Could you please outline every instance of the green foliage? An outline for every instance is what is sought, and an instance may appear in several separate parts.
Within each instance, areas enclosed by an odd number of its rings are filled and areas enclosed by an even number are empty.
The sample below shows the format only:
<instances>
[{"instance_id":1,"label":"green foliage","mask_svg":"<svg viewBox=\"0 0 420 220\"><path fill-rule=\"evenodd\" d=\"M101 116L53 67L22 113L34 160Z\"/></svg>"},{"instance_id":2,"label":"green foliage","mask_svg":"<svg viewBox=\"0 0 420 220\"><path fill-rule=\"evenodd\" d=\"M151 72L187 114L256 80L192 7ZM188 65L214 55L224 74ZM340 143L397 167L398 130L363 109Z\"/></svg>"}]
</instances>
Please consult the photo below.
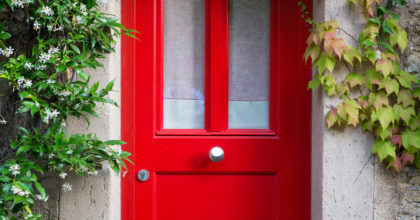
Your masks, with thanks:
<instances>
[{"instance_id":1,"label":"green foliage","mask_svg":"<svg viewBox=\"0 0 420 220\"><path fill-rule=\"evenodd\" d=\"M0 77L8 79L11 86L21 99L21 105L17 114L29 113L34 118L41 118L46 131L40 131L35 128L30 129L20 128L20 133L10 145L16 152L14 157L0 165L0 184L3 188L0 192L0 219L42 219L41 215L32 213L31 208L36 201L47 201L48 196L43 186L38 180L38 176L50 171L54 172L64 180L68 172L73 171L82 176L91 175L96 175L101 166L103 161L107 161L113 170L119 174L121 167L125 167L124 160L131 162L128 158L130 153L122 151L114 145L121 145L126 143L118 140L101 141L93 134L66 134L66 121L69 116L73 116L84 119L89 123L88 115L98 116L101 105L107 103L117 106L116 102L106 97L112 91L114 80L100 90L99 83L90 83L90 76L86 73L86 69L95 69L102 66L98 59L104 58L106 53L114 52L115 39L122 34L133 36L133 30L126 29L111 15L100 12L96 0L0 0L0 9L5 7L11 10L23 10L27 13L28 24L37 36L35 45L31 49L31 54L15 54L14 49L7 45L7 40L12 36L4 29L6 20L1 22L0 29L0 56L4 57L6 61L0 63ZM64 191L71 190L71 186L67 182L63 186ZM0 115L0 126L8 123Z\"/></svg>"},{"instance_id":2,"label":"green foliage","mask_svg":"<svg viewBox=\"0 0 420 220\"><path fill-rule=\"evenodd\" d=\"M358 48L352 48L336 35L336 30L342 30L336 21L330 21L318 23L311 20L308 24L312 25L307 42L307 49L304 55L305 60L311 58L313 66L316 67L317 72L307 88L314 90L321 86L328 96L338 96L344 100L326 114L325 121L328 128L332 128L336 126L351 125L355 127L360 125L365 132L369 132L375 137L375 142L372 148L372 153L378 155L380 161L384 161L391 167L399 172L407 163L416 165L420 169L420 95L419 78L406 72L400 68L399 58L407 46L408 41L407 34L398 24L399 16L392 12L393 7L406 5L405 0L388 0L384 8L379 0L347 0L348 7L362 7L366 20L366 27L361 31L357 40ZM339 63L343 63L354 71L349 71L344 80L338 82L334 77L334 68Z\"/></svg>"}]
</instances>

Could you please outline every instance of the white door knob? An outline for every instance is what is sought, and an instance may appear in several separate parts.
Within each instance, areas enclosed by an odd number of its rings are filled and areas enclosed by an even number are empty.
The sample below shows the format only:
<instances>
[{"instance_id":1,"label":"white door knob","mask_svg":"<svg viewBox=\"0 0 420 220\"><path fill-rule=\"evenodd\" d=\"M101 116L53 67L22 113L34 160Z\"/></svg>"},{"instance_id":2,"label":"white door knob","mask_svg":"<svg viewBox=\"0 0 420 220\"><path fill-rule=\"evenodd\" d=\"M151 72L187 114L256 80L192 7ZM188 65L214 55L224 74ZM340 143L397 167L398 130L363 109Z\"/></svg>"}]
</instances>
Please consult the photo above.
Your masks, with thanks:
<instances>
[{"instance_id":1,"label":"white door knob","mask_svg":"<svg viewBox=\"0 0 420 220\"><path fill-rule=\"evenodd\" d=\"M224 157L224 153L223 149L217 146L216 146L212 148L211 149L209 153L209 157L211 161L216 162L220 162Z\"/></svg>"}]
</instances>

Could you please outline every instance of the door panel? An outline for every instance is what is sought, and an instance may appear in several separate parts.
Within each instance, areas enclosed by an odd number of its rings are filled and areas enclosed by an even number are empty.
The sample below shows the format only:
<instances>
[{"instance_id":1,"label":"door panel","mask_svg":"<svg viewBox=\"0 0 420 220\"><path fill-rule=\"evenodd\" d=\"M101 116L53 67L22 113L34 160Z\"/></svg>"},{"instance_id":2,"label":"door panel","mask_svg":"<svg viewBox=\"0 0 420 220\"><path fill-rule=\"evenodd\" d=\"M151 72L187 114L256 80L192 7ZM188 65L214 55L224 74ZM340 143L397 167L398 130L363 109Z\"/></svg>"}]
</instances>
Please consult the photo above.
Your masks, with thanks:
<instances>
[{"instance_id":1,"label":"door panel","mask_svg":"<svg viewBox=\"0 0 420 220\"><path fill-rule=\"evenodd\" d=\"M127 172L122 178L122 195L123 219L175 219L228 219L232 220L283 219L310 219L310 175L310 93L306 91L306 84L310 76L310 67L303 64L302 57L306 35L304 23L300 18L299 9L295 1L270 0L270 19L269 82L264 87L259 84L246 84L249 89L267 89L268 93L263 96L269 104L266 108L267 113L258 114L259 110L253 110L255 115L254 120L264 119L264 114L269 115L265 127L229 126L229 68L229 0L205 0L204 77L204 103L203 126L177 126L187 120L175 115L167 116L166 110L184 112L186 117L191 116L190 109L180 106L176 107L168 105L164 100L168 97L165 90L167 77L164 71L172 65L165 64L165 46L172 39L165 39L164 16L166 2L195 2L200 0L122 0L122 21L127 27L137 29L141 34L138 41L124 37L122 44L123 49L122 62L122 130L123 138L128 144L123 147L133 153L134 165L130 165ZM224 158L219 162L214 162L209 159L209 150L215 146L220 146L224 151ZM150 178L144 182L138 181L136 175L141 168L150 171ZM184 98L193 100L188 92L171 93L176 98ZM175 117L174 126L165 126L165 117ZM180 75L172 79L187 77L189 73L182 74L177 70L173 74ZM185 16L192 11L187 6ZM265 88L250 88L258 85ZM248 105L246 112L253 109ZM235 110L241 111L243 107Z\"/></svg>"},{"instance_id":2,"label":"door panel","mask_svg":"<svg viewBox=\"0 0 420 220\"><path fill-rule=\"evenodd\" d=\"M245 219L260 220L276 220L276 176L273 174L230 174L220 173L198 174L179 174L175 173L165 174L158 173L156 179L157 187L157 219L161 220L176 219L219 220Z\"/></svg>"}]
</instances>

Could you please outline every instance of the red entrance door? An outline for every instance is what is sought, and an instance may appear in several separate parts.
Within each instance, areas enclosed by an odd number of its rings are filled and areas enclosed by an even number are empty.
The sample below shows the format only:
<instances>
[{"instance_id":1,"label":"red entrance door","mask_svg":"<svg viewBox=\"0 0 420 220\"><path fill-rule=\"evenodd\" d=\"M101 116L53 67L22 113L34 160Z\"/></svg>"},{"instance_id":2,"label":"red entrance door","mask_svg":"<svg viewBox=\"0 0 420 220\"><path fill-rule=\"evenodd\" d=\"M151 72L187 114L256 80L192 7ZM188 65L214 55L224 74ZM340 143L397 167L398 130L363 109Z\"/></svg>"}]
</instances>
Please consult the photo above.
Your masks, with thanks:
<instances>
[{"instance_id":1,"label":"red entrance door","mask_svg":"<svg viewBox=\"0 0 420 220\"><path fill-rule=\"evenodd\" d=\"M270 0L122 0L122 21L125 26L136 29L141 33L138 41L123 37L122 52L122 127L123 140L127 141L126 150L132 152L134 164L122 179L122 219L163 220L217 220L310 219L310 93L306 91L307 82L310 77L310 67L303 64L302 59L307 31L295 1ZM219 150L213 156L223 152L224 157L219 161L210 158L210 150L217 146ZM137 176L140 170L148 171L140 175L141 182Z\"/></svg>"}]
</instances>

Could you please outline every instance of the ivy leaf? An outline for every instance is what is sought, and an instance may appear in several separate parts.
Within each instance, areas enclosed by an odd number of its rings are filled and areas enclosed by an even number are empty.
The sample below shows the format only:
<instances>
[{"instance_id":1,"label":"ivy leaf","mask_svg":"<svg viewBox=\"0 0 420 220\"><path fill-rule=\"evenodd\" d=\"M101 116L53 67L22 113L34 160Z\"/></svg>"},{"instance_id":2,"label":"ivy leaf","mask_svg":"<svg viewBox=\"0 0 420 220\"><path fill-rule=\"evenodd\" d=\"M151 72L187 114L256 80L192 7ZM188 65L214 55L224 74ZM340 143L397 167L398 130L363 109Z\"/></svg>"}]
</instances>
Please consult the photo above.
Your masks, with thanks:
<instances>
[{"instance_id":1,"label":"ivy leaf","mask_svg":"<svg viewBox=\"0 0 420 220\"><path fill-rule=\"evenodd\" d=\"M392 142L388 140L389 141L376 140L372 148L372 153L374 154L378 154L379 157L381 162L383 162L381 161L389 156L395 159L396 155L395 151L395 147L392 144Z\"/></svg>"},{"instance_id":2,"label":"ivy leaf","mask_svg":"<svg viewBox=\"0 0 420 220\"><path fill-rule=\"evenodd\" d=\"M420 87L419 87L415 88L415 89L413 93L413 97L418 99L419 101L420 99Z\"/></svg>"},{"instance_id":3,"label":"ivy leaf","mask_svg":"<svg viewBox=\"0 0 420 220\"><path fill-rule=\"evenodd\" d=\"M388 98L384 92L380 92L376 93L372 92L369 94L368 101L369 105L370 105L374 106L377 111L380 107L384 106L388 106L389 105L389 101Z\"/></svg>"},{"instance_id":4,"label":"ivy leaf","mask_svg":"<svg viewBox=\"0 0 420 220\"><path fill-rule=\"evenodd\" d=\"M404 165L408 162L410 162L412 164L414 161L414 154L409 153L407 152L403 152L401 156L402 162L403 160L403 165Z\"/></svg>"},{"instance_id":5,"label":"ivy leaf","mask_svg":"<svg viewBox=\"0 0 420 220\"><path fill-rule=\"evenodd\" d=\"M417 77L416 76L402 70L400 70L398 77L397 77L400 83L403 87L410 88L411 90L412 86L412 83L417 81Z\"/></svg>"},{"instance_id":6,"label":"ivy leaf","mask_svg":"<svg viewBox=\"0 0 420 220\"><path fill-rule=\"evenodd\" d=\"M372 84L381 85L382 82L380 73L378 72L374 69L367 69L365 73L365 84L367 88L372 89Z\"/></svg>"},{"instance_id":7,"label":"ivy leaf","mask_svg":"<svg viewBox=\"0 0 420 220\"><path fill-rule=\"evenodd\" d=\"M359 122L359 111L361 108L361 106L354 100L350 99L346 99L343 103L340 103L337 107L337 112L340 117L347 120L347 124L352 125L356 128Z\"/></svg>"},{"instance_id":8,"label":"ivy leaf","mask_svg":"<svg viewBox=\"0 0 420 220\"><path fill-rule=\"evenodd\" d=\"M408 90L402 90L399 95L397 99L398 104L399 103L402 103L404 108L405 108L411 105L412 106L416 105L415 104L415 102L413 98L413 94Z\"/></svg>"},{"instance_id":9,"label":"ivy leaf","mask_svg":"<svg viewBox=\"0 0 420 220\"><path fill-rule=\"evenodd\" d=\"M397 43L401 51L401 53L403 53L407 45L407 35L406 31L405 31L400 28L399 28L398 32L394 32L394 33L390 35L390 42L392 46L395 46Z\"/></svg>"},{"instance_id":10,"label":"ivy leaf","mask_svg":"<svg viewBox=\"0 0 420 220\"><path fill-rule=\"evenodd\" d=\"M391 139L391 140L393 144L393 145L400 146L401 146L402 142L401 144L401 135L393 135Z\"/></svg>"},{"instance_id":11,"label":"ivy leaf","mask_svg":"<svg viewBox=\"0 0 420 220\"><path fill-rule=\"evenodd\" d=\"M394 116L394 112L392 108L390 107L383 107L378 109L378 119L381 125L384 129L388 128L388 127L392 121L393 123L395 119Z\"/></svg>"},{"instance_id":12,"label":"ivy leaf","mask_svg":"<svg viewBox=\"0 0 420 220\"><path fill-rule=\"evenodd\" d=\"M378 136L383 140L387 140L385 139L391 138L392 134L390 127L386 128L381 127L383 126L378 126L377 132L377 136Z\"/></svg>"},{"instance_id":13,"label":"ivy leaf","mask_svg":"<svg viewBox=\"0 0 420 220\"><path fill-rule=\"evenodd\" d=\"M393 106L395 115L395 118L398 122L400 118L408 125L411 119L411 116L415 116L416 115L413 107L403 108L400 104L399 106L398 104Z\"/></svg>"},{"instance_id":14,"label":"ivy leaf","mask_svg":"<svg viewBox=\"0 0 420 220\"><path fill-rule=\"evenodd\" d=\"M326 70L324 69L328 69L331 74L333 70L335 65L335 59L330 57L326 52L322 52L320 56L315 60L314 65L314 66L318 67L318 72L320 73L322 73Z\"/></svg>"},{"instance_id":15,"label":"ivy leaf","mask_svg":"<svg viewBox=\"0 0 420 220\"><path fill-rule=\"evenodd\" d=\"M399 89L399 84L396 80L389 77L385 77L384 79L383 77L382 83L379 87L379 89L384 88L388 96L394 92L397 96L398 95Z\"/></svg>"},{"instance_id":16,"label":"ivy leaf","mask_svg":"<svg viewBox=\"0 0 420 220\"><path fill-rule=\"evenodd\" d=\"M392 168L393 167L396 172L400 173L402 169L403 165L400 158L398 157L397 156L391 164Z\"/></svg>"},{"instance_id":17,"label":"ivy leaf","mask_svg":"<svg viewBox=\"0 0 420 220\"><path fill-rule=\"evenodd\" d=\"M335 109L331 110L327 113L327 114L325 118L326 123L328 127L328 129L332 127L338 120L342 120L337 116L337 110Z\"/></svg>"},{"instance_id":18,"label":"ivy leaf","mask_svg":"<svg viewBox=\"0 0 420 220\"><path fill-rule=\"evenodd\" d=\"M380 59L376 62L375 66L376 70L382 73L385 77L389 75L391 72L393 68L392 64L389 60L385 59Z\"/></svg>"},{"instance_id":19,"label":"ivy leaf","mask_svg":"<svg viewBox=\"0 0 420 220\"><path fill-rule=\"evenodd\" d=\"M309 57L310 56L313 62L314 61L318 58L318 57L320 53L320 49L319 46L313 43L311 43L310 46L308 46L304 54L305 62L306 63Z\"/></svg>"},{"instance_id":20,"label":"ivy leaf","mask_svg":"<svg viewBox=\"0 0 420 220\"><path fill-rule=\"evenodd\" d=\"M420 130L414 131L406 130L408 131L403 132L402 135L402 145L403 145L405 149L409 150L411 146L417 149L420 149Z\"/></svg>"},{"instance_id":21,"label":"ivy leaf","mask_svg":"<svg viewBox=\"0 0 420 220\"><path fill-rule=\"evenodd\" d=\"M349 73L346 77L345 82L349 84L350 86L350 88L352 88L358 85L363 86L364 82L365 81L363 76L359 74L353 73Z\"/></svg>"}]
</instances>

